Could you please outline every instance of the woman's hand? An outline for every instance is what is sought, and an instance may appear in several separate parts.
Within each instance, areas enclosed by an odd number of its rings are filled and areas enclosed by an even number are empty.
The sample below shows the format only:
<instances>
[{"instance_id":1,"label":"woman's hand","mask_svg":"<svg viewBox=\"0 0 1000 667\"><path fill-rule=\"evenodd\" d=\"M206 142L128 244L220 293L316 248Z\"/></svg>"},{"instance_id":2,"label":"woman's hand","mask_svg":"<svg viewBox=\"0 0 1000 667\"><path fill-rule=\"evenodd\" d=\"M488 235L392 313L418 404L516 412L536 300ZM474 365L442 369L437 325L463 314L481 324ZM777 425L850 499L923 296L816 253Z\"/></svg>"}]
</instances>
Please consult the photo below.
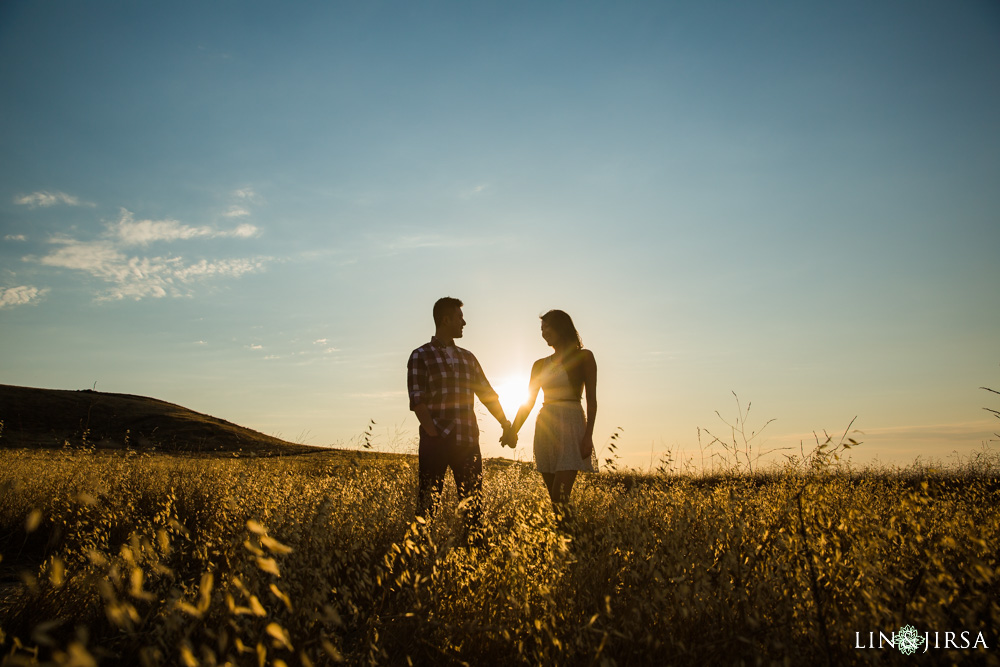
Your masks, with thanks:
<instances>
[{"instance_id":1,"label":"woman's hand","mask_svg":"<svg viewBox=\"0 0 1000 667\"><path fill-rule=\"evenodd\" d=\"M584 435L579 445L581 457L585 459L589 459L593 450L593 442L592 435Z\"/></svg>"}]
</instances>

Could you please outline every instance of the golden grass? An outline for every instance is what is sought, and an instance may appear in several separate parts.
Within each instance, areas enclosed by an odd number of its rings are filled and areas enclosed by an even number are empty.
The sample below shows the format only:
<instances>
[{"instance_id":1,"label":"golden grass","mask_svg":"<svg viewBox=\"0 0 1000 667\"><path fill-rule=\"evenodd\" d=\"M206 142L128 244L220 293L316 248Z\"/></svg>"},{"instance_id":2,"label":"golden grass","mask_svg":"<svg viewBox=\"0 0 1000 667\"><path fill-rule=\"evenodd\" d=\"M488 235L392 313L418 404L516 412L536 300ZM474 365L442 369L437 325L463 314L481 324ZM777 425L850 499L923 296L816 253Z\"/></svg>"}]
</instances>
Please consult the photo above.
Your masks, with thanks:
<instances>
[{"instance_id":1,"label":"golden grass","mask_svg":"<svg viewBox=\"0 0 1000 667\"><path fill-rule=\"evenodd\" d=\"M452 486L440 515L430 524L413 523L416 463L408 457L355 459L338 454L256 460L13 450L0 452L0 535L5 577L0 602L0 638L5 664L277 665L347 663L356 664L786 664L880 662L900 657L899 652L855 649L855 632L892 631L907 623L925 631L984 631L991 649L930 651L923 662L993 661L1000 619L998 507L1000 480L994 465L937 475L924 471L775 470L766 475L719 476L606 474L583 476L574 491L575 514L569 533L558 532L538 473L520 464L486 466L485 513L491 549L461 545Z\"/></svg>"}]
</instances>

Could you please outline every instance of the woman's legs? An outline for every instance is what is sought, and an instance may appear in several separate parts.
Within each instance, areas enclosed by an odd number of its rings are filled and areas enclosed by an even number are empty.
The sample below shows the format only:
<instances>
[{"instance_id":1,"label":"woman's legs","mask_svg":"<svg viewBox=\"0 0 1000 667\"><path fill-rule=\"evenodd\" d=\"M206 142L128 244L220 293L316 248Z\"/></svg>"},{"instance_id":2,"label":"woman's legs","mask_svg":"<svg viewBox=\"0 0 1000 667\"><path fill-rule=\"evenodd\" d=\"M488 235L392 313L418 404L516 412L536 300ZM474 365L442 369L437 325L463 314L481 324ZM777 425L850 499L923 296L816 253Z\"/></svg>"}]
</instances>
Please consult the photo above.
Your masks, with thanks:
<instances>
[{"instance_id":1,"label":"woman's legs","mask_svg":"<svg viewBox=\"0 0 1000 667\"><path fill-rule=\"evenodd\" d=\"M554 503L564 505L569 503L572 489L577 474L577 470L564 470L555 472L553 483L553 490L549 493Z\"/></svg>"},{"instance_id":2,"label":"woman's legs","mask_svg":"<svg viewBox=\"0 0 1000 667\"><path fill-rule=\"evenodd\" d=\"M541 473L553 505L565 504L569 502L573 485L578 471L574 470L563 470L553 473Z\"/></svg>"},{"instance_id":3,"label":"woman's legs","mask_svg":"<svg viewBox=\"0 0 1000 667\"><path fill-rule=\"evenodd\" d=\"M549 494L557 520L563 527L570 514L570 500L572 488L577 474L577 470L562 470L554 473L541 473Z\"/></svg>"},{"instance_id":4,"label":"woman's legs","mask_svg":"<svg viewBox=\"0 0 1000 667\"><path fill-rule=\"evenodd\" d=\"M553 486L555 477L555 473L542 472L541 474L542 476L551 500L553 496Z\"/></svg>"}]
</instances>

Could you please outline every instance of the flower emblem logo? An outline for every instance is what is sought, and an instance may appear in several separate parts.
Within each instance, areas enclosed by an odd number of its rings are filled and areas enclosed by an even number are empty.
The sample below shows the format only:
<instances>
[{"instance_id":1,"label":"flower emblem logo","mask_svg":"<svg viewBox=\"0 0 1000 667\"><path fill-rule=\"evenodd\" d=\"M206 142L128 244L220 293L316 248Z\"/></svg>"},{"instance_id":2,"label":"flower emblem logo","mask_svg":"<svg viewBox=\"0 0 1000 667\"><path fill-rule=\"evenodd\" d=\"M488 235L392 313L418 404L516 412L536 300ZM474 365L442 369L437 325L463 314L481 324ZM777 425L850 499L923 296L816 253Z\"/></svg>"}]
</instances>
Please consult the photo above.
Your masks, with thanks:
<instances>
[{"instance_id":1,"label":"flower emblem logo","mask_svg":"<svg viewBox=\"0 0 1000 667\"><path fill-rule=\"evenodd\" d=\"M926 641L913 626L909 625L902 626L896 635L896 647L904 654L911 655Z\"/></svg>"}]
</instances>

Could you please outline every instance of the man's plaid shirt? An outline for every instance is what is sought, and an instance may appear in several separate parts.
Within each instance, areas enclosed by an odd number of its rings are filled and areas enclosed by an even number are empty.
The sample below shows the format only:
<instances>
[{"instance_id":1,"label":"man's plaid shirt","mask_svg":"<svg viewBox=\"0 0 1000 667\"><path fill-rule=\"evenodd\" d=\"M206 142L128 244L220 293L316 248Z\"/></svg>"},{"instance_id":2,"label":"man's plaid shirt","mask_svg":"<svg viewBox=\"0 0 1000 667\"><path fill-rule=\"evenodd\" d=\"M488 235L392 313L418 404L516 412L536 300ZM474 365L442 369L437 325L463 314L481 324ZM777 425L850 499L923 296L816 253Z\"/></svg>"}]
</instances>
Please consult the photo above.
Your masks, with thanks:
<instances>
[{"instance_id":1,"label":"man's plaid shirt","mask_svg":"<svg viewBox=\"0 0 1000 667\"><path fill-rule=\"evenodd\" d=\"M477 395L483 403L498 402L498 396L487 380L479 362L471 352L453 345L447 347L434 336L430 342L414 350L410 356L407 366L409 406L412 411L419 404L426 405L440 434L445 436L453 434L458 445L477 446L479 433L478 423L474 409L474 399Z\"/></svg>"}]
</instances>

